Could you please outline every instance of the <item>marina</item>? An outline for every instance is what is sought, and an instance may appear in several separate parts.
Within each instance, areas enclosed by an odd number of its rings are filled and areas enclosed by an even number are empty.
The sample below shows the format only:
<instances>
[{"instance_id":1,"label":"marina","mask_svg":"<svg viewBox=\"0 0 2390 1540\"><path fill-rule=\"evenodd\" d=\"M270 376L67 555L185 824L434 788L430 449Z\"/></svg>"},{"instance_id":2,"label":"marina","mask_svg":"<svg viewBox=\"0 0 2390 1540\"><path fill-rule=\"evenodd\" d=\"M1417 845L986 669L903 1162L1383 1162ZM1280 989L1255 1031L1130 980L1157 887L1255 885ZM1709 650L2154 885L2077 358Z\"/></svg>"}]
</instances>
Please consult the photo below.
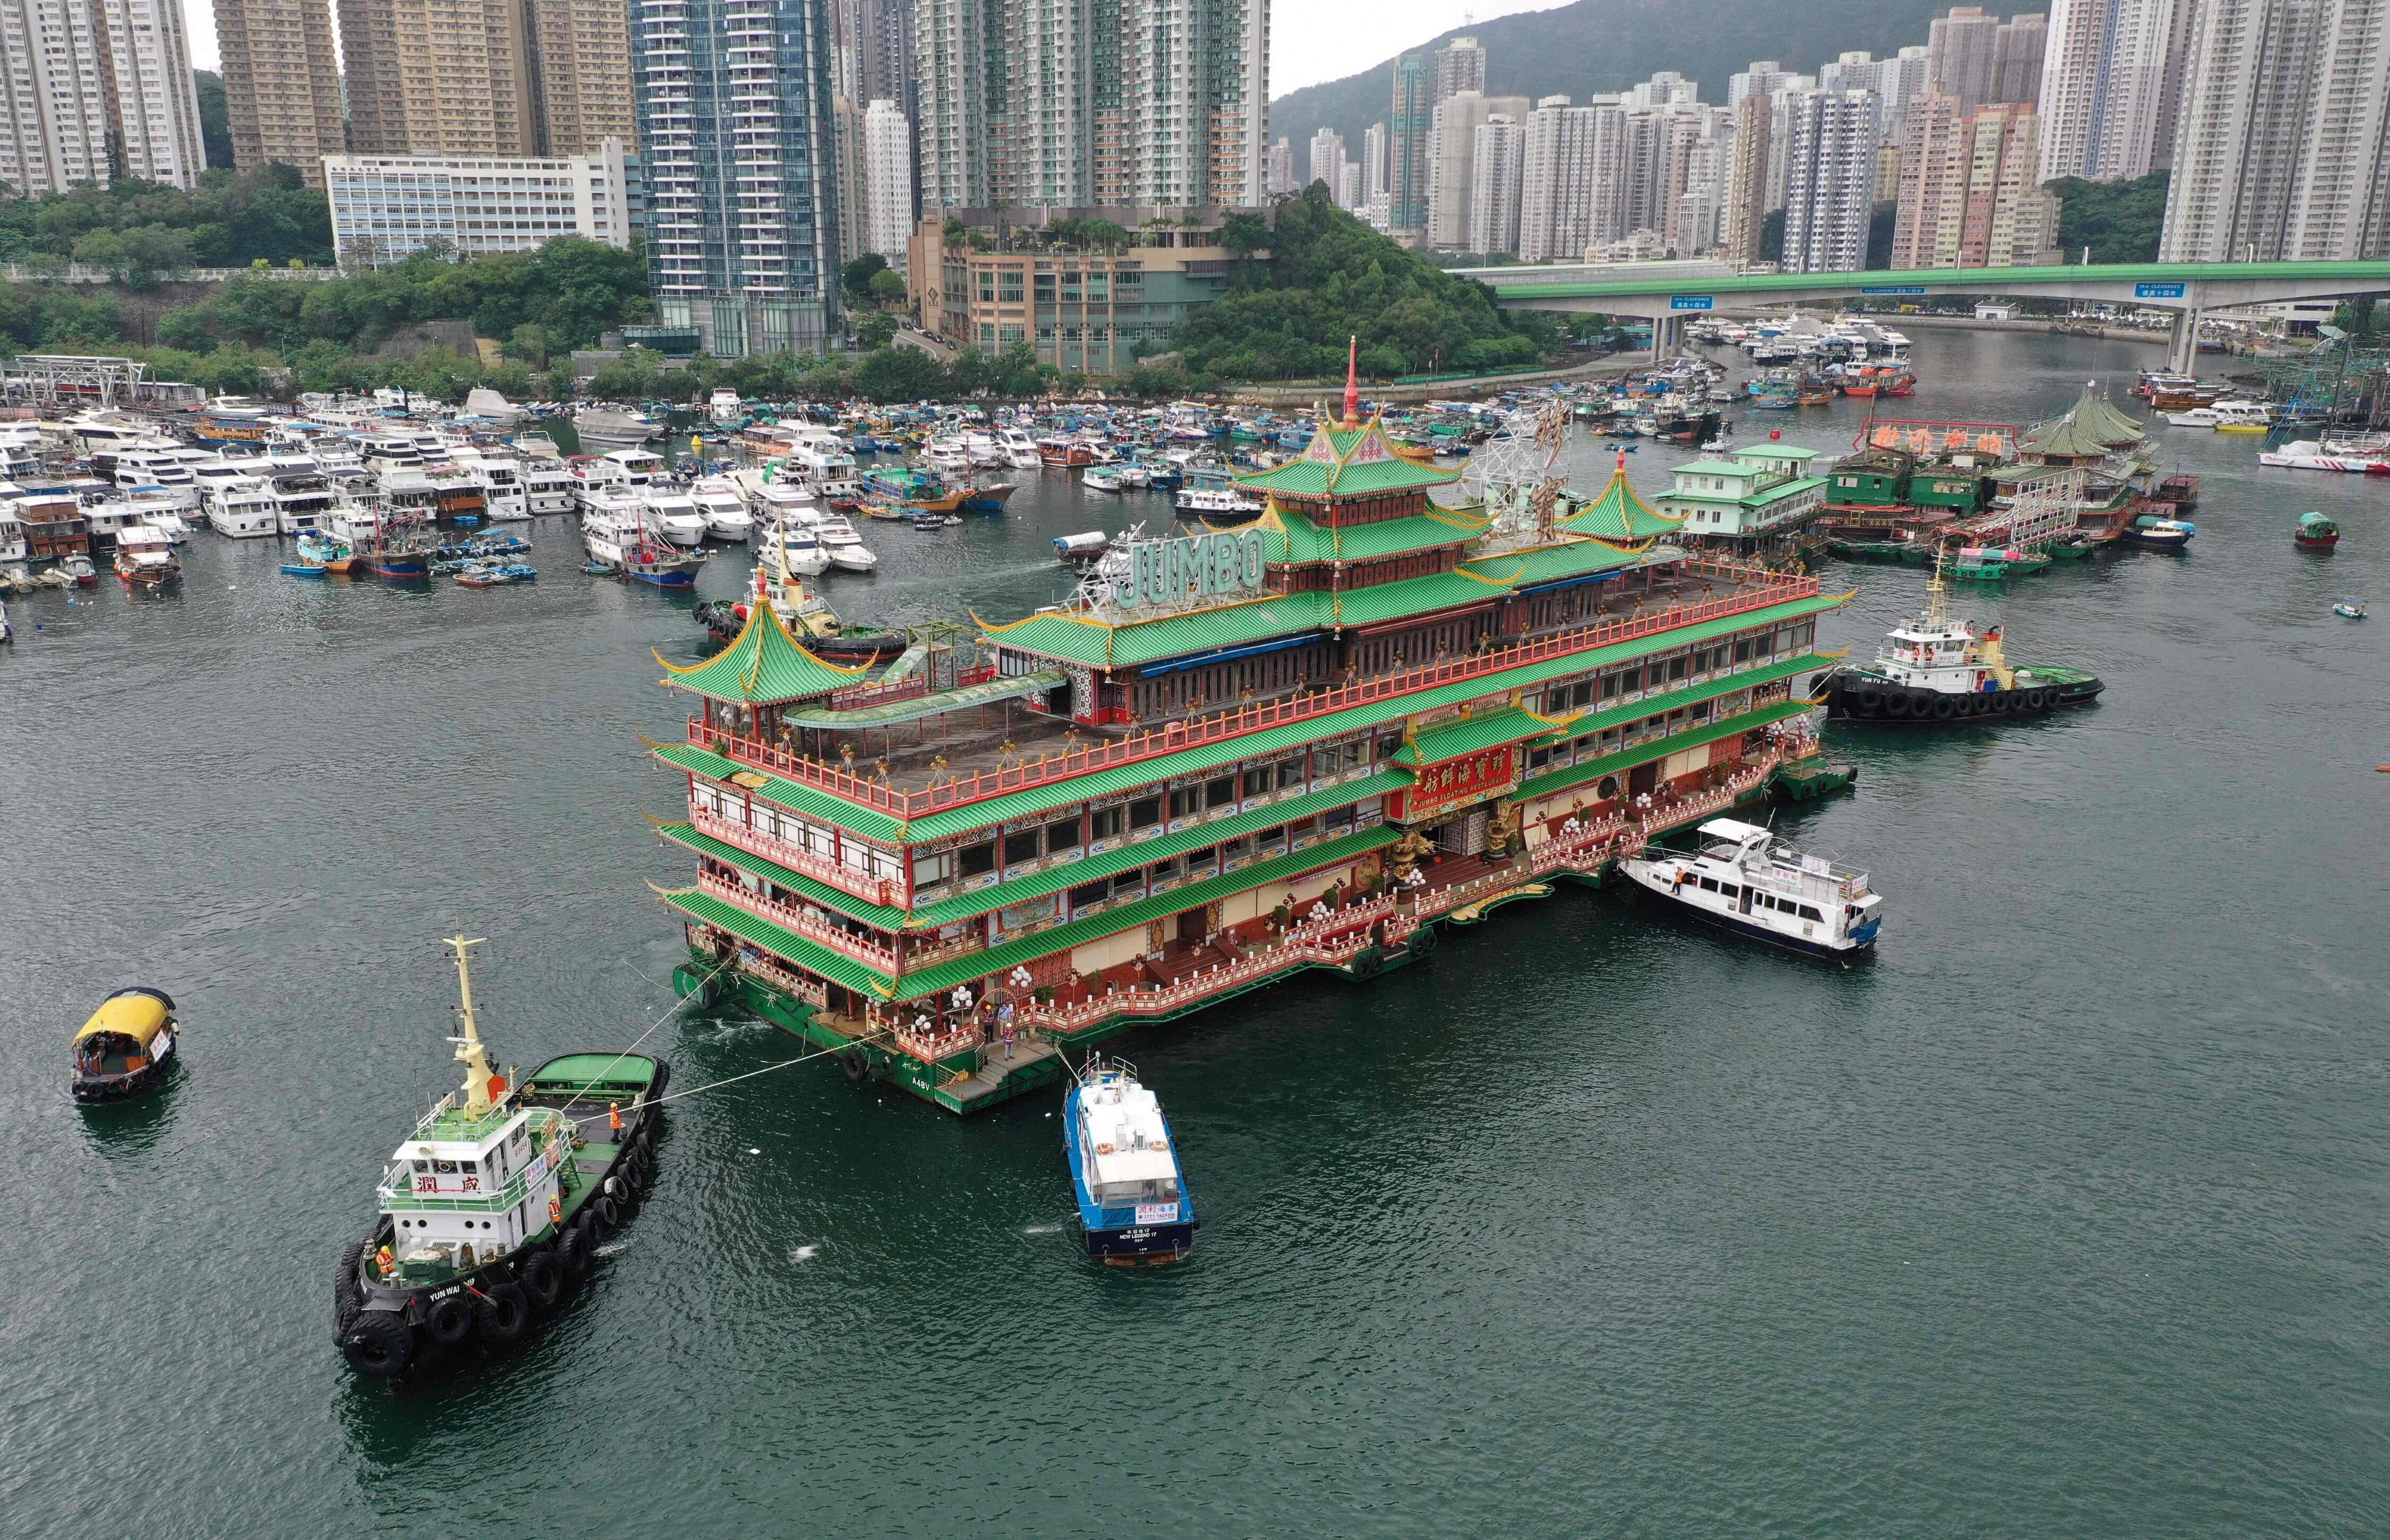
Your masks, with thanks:
<instances>
[{"instance_id":1,"label":"marina","mask_svg":"<svg viewBox=\"0 0 2390 1540\"><path fill-rule=\"evenodd\" d=\"M76 892L78 941L0 958L0 1015L27 1061L45 1063L116 980L161 982L201 1046L160 1095L85 1112L48 1076L4 1094L30 1144L6 1402L29 1470L11 1505L33 1532L132 1523L141 1500L77 1475L77 1453L138 1435L201 1531L236 1530L257 1504L323 1532L412 1522L427 1502L467 1523L665 1523L717 1479L781 1511L838 1511L854 1533L945 1533L1019 1522L985 1507L989 1482L1037 1482L1043 1524L1081 1528L1113 1509L1089 1441L1123 1425L1166 1427L1150 1515L1182 1528L1295 1529L1419 1481L1502 1528L1539 1534L1613 1515L1687 1530L1753 1496L1873 1533L1953 1499L2038 1529L2359 1528L2384 1500L2366 1404L2384 1367L2366 1325L2384 1112L2371 1088L2380 976L2342 809L2379 785L2378 632L2329 612L2371 584L2374 481L2354 475L2278 482L2247 438L2187 430L2166 468L2201 477L2200 535L2179 557L2114 546L1960 607L2105 683L2096 709L1927 735L1826 731L1848 789L1772 810L1774 837L1862 870L1891 910L1866 967L1821 968L1533 866L1566 826L1434 920L1431 954L1356 980L1333 906L1295 941L1330 959L1227 998L1174 1013L1163 986L1073 1002L1164 1103L1204 1224L1189 1256L1151 1271L1095 1265L1062 1155L1064 1076L963 1118L906 1084L848 1076L747 994L684 1007L645 1046L674 1064L674 1102L653 1196L585 1291L475 1375L386 1390L341 1367L323 1296L328 1264L365 1227L363 1182L450 1081L440 1039L455 986L426 936L491 935L482 1024L525 1064L630 1039L672 1005L687 938L651 888L704 891L705 856L639 816L695 826L687 777L654 757L747 737L660 678L723 656L692 609L748 593L752 545L716 545L681 594L585 575L572 518L529 521L539 582L492 590L285 578L296 540L193 538L179 585L135 598L117 584L12 597L7 684L25 731L0 766L19 806L79 793L107 806L108 833L23 841L0 879L14 913ZM1084 494L1067 469L1037 469L996 517L868 541L879 564L819 580L849 626L1011 625L1074 595L1057 536L1167 525L1162 493ZM1418 740L1264 802L1151 837L1138 892L1087 918L1141 935L1170 841L1255 839L1253 863L1163 890L1173 916L1260 866L1264 831L1319 817L1320 841L1269 858L1345 872L1402 839L1382 808L1360 856L1328 850L1326 817L1485 733L1533 757L1510 687L1493 710L1292 739ZM947 812L931 775L1027 779L1024 764L1134 739L1138 724L1030 719L1021 698L960 706L991 725L938 745L933 718L792 731L790 753ZM1909 357L1934 414L2033 424L2135 366L2131 347L1971 331L1920 340ZM1835 563L1809 577L1818 609L1792 691L1926 608L1926 568ZM1124 1377L1102 1412L1022 1345L1057 1324L1150 1343L1160 1371ZM92 1223L167 1186L182 1235L254 1230L250 1244L191 1251L172 1300L146 1291L171 1244L155 1225ZM1924 1442L1931 1464L1853 1491L1802 1453L1839 1439ZM803 1460L656 1461L652 1451L800 1437L826 1413L867 1425ZM1461 520L1446 569L1258 607L1433 578L1484 588L1527 560ZM1585 588L1649 581L1605 625L1731 597L1666 581L1644 558ZM1793 413L1786 436L1827 456L1850 453L1867 397ZM1459 674L1440 690L1516 673L1469 632L1403 664ZM660 1471L651 1488L545 1481L560 1436L585 1463ZM1616 456L1579 428L1564 449L1569 485L1600 506ZM1700 450L1653 442L1630 459L1647 505ZM2252 1404L2295 1407L2310 1441L2294 1458L2250 1431ZM2308 507L2349 532L2327 560L2283 538ZM636 1419L585 1393L623 1362L641 1366ZM1001 1418L951 1419L957 1377L1000 1388ZM2219 930L2185 896L2230 886L2246 916ZM138 1308L155 1329L94 1341L94 1311ZM251 1405L271 1440L217 1437L225 1401ZM1236 525L1289 566L1309 530ZM1249 709L1208 681L1187 723ZM548 1409L519 1422L473 1415L495 1393ZM1623 1442L1635 1468L1579 1458L1588 1440ZM304 798L267 796L278 766L305 770ZM1044 883L1112 852L991 881ZM1487 855L1437 851L1463 889ZM891 1485L903 1460L933 1463L939 1482ZM1947 1342L1976 1341L1959 1383Z\"/></svg>"}]
</instances>

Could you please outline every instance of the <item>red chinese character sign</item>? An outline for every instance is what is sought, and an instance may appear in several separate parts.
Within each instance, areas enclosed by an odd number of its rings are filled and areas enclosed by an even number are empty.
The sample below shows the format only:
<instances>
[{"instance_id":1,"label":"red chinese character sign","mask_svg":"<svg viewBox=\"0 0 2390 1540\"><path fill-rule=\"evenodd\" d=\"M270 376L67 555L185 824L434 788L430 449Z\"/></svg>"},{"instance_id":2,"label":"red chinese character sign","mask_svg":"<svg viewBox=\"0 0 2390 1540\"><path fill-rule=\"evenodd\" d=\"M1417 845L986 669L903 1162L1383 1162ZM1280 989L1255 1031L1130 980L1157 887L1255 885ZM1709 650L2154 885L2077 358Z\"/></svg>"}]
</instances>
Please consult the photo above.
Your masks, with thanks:
<instances>
[{"instance_id":1,"label":"red chinese character sign","mask_svg":"<svg viewBox=\"0 0 2390 1540\"><path fill-rule=\"evenodd\" d=\"M1418 823L1452 808L1469 805L1509 791L1515 782L1515 745L1505 744L1420 767L1413 787L1388 796L1388 816L1396 822Z\"/></svg>"}]
</instances>

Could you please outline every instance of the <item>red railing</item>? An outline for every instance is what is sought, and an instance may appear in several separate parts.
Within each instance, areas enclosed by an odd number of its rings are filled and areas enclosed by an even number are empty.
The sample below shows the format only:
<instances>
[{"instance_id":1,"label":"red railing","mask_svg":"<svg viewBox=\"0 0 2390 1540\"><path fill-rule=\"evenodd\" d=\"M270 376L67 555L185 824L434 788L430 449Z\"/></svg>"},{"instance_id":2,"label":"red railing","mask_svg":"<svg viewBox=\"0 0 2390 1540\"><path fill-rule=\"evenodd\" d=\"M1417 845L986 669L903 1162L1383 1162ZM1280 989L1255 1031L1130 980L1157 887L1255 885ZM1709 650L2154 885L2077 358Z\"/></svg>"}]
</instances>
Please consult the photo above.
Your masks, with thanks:
<instances>
[{"instance_id":1,"label":"red railing","mask_svg":"<svg viewBox=\"0 0 2390 1540\"><path fill-rule=\"evenodd\" d=\"M747 826L692 806L690 822L701 832L836 887L854 896L888 907L904 907L905 900L901 885L856 871L814 852L763 834Z\"/></svg>"},{"instance_id":2,"label":"red railing","mask_svg":"<svg viewBox=\"0 0 2390 1540\"><path fill-rule=\"evenodd\" d=\"M925 696L932 692L927 666L894 683L861 685L832 693L829 701L829 709L838 711L861 710ZM981 664L960 671L951 689L990 681L997 675L994 664Z\"/></svg>"},{"instance_id":3,"label":"red railing","mask_svg":"<svg viewBox=\"0 0 2390 1540\"><path fill-rule=\"evenodd\" d=\"M742 909L765 917L782 927L841 952L893 976L897 971L895 953L892 949L813 917L797 907L778 902L710 871L700 870L699 890Z\"/></svg>"},{"instance_id":4,"label":"red railing","mask_svg":"<svg viewBox=\"0 0 2390 1540\"><path fill-rule=\"evenodd\" d=\"M1730 596L1573 630L1300 696L1288 697L1094 745L1042 755L1014 766L973 773L918 790L905 790L692 718L688 719L688 742L897 817L904 818L1135 763L1381 700L1502 672L1553 658L1817 596L1820 584L1816 577L1790 577L1717 561L1689 559L1681 567L1694 573L1749 584Z\"/></svg>"}]
</instances>

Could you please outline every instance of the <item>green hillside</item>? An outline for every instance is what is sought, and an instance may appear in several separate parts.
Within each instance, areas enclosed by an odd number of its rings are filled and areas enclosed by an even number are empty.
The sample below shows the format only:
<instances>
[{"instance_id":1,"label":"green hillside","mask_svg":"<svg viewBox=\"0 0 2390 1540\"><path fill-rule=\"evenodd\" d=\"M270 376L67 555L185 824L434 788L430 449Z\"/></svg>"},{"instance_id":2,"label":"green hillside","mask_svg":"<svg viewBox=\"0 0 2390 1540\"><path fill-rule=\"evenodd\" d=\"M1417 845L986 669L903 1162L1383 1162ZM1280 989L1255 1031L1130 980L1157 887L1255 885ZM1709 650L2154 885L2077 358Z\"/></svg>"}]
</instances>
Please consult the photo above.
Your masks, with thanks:
<instances>
[{"instance_id":1,"label":"green hillside","mask_svg":"<svg viewBox=\"0 0 2390 1540\"><path fill-rule=\"evenodd\" d=\"M1581 104L1589 94L1622 90L1665 69L1698 79L1703 101L1724 103L1729 76L1755 59L1774 58L1794 71L1811 72L1846 49L1866 49L1882 58L1903 45L1925 44L1930 18L1947 8L1947 0L1853 0L1816 6L1776 0L1580 0L1557 9L1514 15L1453 30L1426 45L1430 50L1458 35L1476 35L1488 50L1488 94L1536 96L1566 93ZM1323 123L1345 136L1349 155L1358 158L1362 133L1387 115L1391 93L1391 58L1358 74L1293 92L1271 103L1269 135L1289 137L1297 148L1297 173L1304 166L1302 147Z\"/></svg>"}]
</instances>

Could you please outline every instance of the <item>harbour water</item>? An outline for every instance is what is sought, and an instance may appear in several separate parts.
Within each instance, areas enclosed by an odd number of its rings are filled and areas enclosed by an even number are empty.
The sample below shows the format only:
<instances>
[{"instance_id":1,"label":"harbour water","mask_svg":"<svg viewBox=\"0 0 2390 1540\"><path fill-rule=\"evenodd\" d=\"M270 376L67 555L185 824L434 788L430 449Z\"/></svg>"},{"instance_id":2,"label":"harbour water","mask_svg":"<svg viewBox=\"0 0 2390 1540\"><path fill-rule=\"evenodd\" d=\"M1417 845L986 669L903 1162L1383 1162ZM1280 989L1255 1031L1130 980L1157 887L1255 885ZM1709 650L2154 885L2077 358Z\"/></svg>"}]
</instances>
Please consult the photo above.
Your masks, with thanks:
<instances>
[{"instance_id":1,"label":"harbour water","mask_svg":"<svg viewBox=\"0 0 2390 1540\"><path fill-rule=\"evenodd\" d=\"M405 1534L1069 1534L1121 1527L1190 1534L2358 1534L2390 1527L2390 965L2380 943L2390 630L2330 615L2339 597L2390 597L2384 490L2359 478L2259 471L2253 440L2155 426L2169 466L2205 478L2192 549L2069 563L1961 607L2005 622L2013 657L2079 663L2107 680L2101 704L2035 724L1911 737L1829 735L1862 770L1856 795L1783 816L1802 844L1870 871L1891 911L1872 966L1829 969L1680 927L1613 890L1519 905L1368 986L1299 982L1120 1041L1167 1106L1207 1212L1194 1259L1161 1274L1108 1273L1081 1254L1052 1097L962 1121L810 1063L690 1097L671 1110L657 1192L574 1303L523 1353L450 1383L388 1392L348 1374L329 1341L332 1258L370 1217L373 1179L421 1100L449 1086L446 934L481 935L482 1026L504 1059L629 1043L667 1009L678 930L643 884L686 878L639 816L674 811L676 788L638 745L677 730L653 660L699 654L688 600L583 577L568 520L536 528L538 584L484 593L286 580L273 544L196 538L179 596L18 601L20 642L0 657L0 796L13 815L0 880L0 1123L10 1143L0 1292L0 1533L29 1537ZM1163 499L1095 495L1051 470L1027 473L1009 516L932 534L869 525L880 571L825 582L851 621L1013 615L1062 591L1050 537L1165 510ZM2087 377L2122 391L2156 349L1968 330L1919 333L1917 416L2026 419L2061 411ZM139 982L181 1002L187 1064L165 1096L105 1112L70 1105L65 1040L101 995ZM691 1088L795 1058L794 1040L759 1022L687 1014L648 1039ZM1820 640L1866 648L1923 597L1915 570L1837 567L1858 595ZM1859 416L1852 403L1739 425L1837 452ZM2347 532L2329 558L2294 551L2291 524L2317 507ZM1670 456L1649 445L1629 461L1648 496ZM746 563L734 550L699 585L726 593ZM1582 441L1579 484L1598 488L1609 458Z\"/></svg>"}]
</instances>

